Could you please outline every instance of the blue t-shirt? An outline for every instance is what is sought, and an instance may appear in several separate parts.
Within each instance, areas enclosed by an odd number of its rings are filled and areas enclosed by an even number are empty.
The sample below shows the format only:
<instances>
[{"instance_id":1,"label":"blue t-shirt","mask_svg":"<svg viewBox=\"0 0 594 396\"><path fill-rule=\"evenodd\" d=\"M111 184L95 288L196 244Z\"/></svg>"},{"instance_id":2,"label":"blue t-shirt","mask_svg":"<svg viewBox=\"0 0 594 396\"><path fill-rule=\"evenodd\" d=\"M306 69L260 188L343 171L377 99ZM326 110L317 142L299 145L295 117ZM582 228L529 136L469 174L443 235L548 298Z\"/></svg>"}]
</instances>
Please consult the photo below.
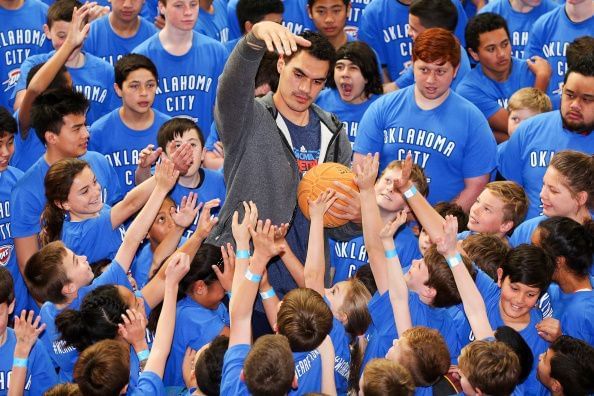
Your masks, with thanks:
<instances>
[{"instance_id":1,"label":"blue t-shirt","mask_svg":"<svg viewBox=\"0 0 594 396\"><path fill-rule=\"evenodd\" d=\"M128 391L128 395L135 396L144 396L148 395L155 396L166 396L166 391L162 380L156 373L149 371L143 371L139 376L137 385L135 389L131 391Z\"/></svg>"},{"instance_id":2,"label":"blue t-shirt","mask_svg":"<svg viewBox=\"0 0 594 396\"><path fill-rule=\"evenodd\" d=\"M40 233L40 217L45 207L46 201L44 186L44 179L50 167L42 156L23 176L15 186L11 195L11 208L13 212L12 225L12 232L14 237L26 237ZM109 204L119 201L120 195L120 187L115 172L102 155L88 150L84 155L78 158L88 162L102 188L102 201Z\"/></svg>"},{"instance_id":3,"label":"blue t-shirt","mask_svg":"<svg viewBox=\"0 0 594 396\"><path fill-rule=\"evenodd\" d=\"M111 207L105 204L98 216L77 222L71 221L69 217L64 221L61 235L61 239L66 247L70 248L76 255L85 255L91 264L103 259L114 259L117 252L124 239L125 231L124 227L120 226L114 229L111 222Z\"/></svg>"},{"instance_id":4,"label":"blue t-shirt","mask_svg":"<svg viewBox=\"0 0 594 396\"><path fill-rule=\"evenodd\" d=\"M20 124L17 121L17 132L14 137L14 153L10 161L10 165L21 170L21 171L26 172L40 157L44 155L46 148L39 138L34 128L30 128L25 139L24 140L21 134ZM19 110L16 110L12 116L18 121L19 114Z\"/></svg>"},{"instance_id":5,"label":"blue t-shirt","mask_svg":"<svg viewBox=\"0 0 594 396\"><path fill-rule=\"evenodd\" d=\"M190 192L197 193L199 202L205 203L216 198L220 199L220 206L211 210L211 214L217 215L221 207L223 206L226 194L226 189L223 175L219 172L199 167L200 179L199 185L194 188L185 187L177 183L170 193L171 197L176 204L180 205L183 198L189 195ZM191 225L187 229L184 235L188 239L196 230L201 210L199 212Z\"/></svg>"},{"instance_id":6,"label":"blue t-shirt","mask_svg":"<svg viewBox=\"0 0 594 396\"><path fill-rule=\"evenodd\" d=\"M333 284L347 279L353 277L359 268L369 262L368 255L365 246L363 236L359 236L348 241L340 241L330 240L330 254L331 266L335 268L335 272L333 280ZM400 228L395 237L395 244L401 265L404 268L410 266L412 260L420 258L421 254L418 245L418 239L413 232L411 227L405 226Z\"/></svg>"},{"instance_id":7,"label":"blue t-shirt","mask_svg":"<svg viewBox=\"0 0 594 396\"><path fill-rule=\"evenodd\" d=\"M461 45L461 54L459 67L456 75L452 82L451 87L455 91L456 89L464 78L471 70L471 66L469 58L465 49ZM414 76L414 72L412 64L395 80L397 86L401 89L411 85L415 83Z\"/></svg>"},{"instance_id":8,"label":"blue t-shirt","mask_svg":"<svg viewBox=\"0 0 594 396\"><path fill-rule=\"evenodd\" d=\"M51 42L46 37L43 30L43 26L46 22L46 17L48 5L38 0L25 0L23 5L18 10L10 10L0 7L0 52L0 105L8 109L13 109L12 95L20 75L20 66L28 57L38 54L46 53L52 49ZM26 74L23 74L22 80L26 80Z\"/></svg>"},{"instance_id":9,"label":"blue t-shirt","mask_svg":"<svg viewBox=\"0 0 594 396\"><path fill-rule=\"evenodd\" d=\"M529 206L526 219L532 218L541 214L542 208L539 194L541 190L543 177L554 153L561 150L569 149L584 152L590 155L594 153L594 134L583 135L563 128L561 115L560 111L553 111L548 113L540 114L523 121L509 139L501 156L501 162L498 169L502 176L508 180L518 182L524 189L529 201Z\"/></svg>"},{"instance_id":10,"label":"blue t-shirt","mask_svg":"<svg viewBox=\"0 0 594 396\"><path fill-rule=\"evenodd\" d=\"M583 340L594 347L594 291L590 290L588 291L581 291L568 294L561 293L560 298L553 302L554 315L561 323L563 334L568 335Z\"/></svg>"},{"instance_id":11,"label":"blue t-shirt","mask_svg":"<svg viewBox=\"0 0 594 396\"><path fill-rule=\"evenodd\" d=\"M222 371L220 390L220 395L229 395L246 396L250 394L245 384L245 382L240 379L240 375L243 368L244 362L250 350L251 346L247 344L240 344L229 347L224 356L224 361Z\"/></svg>"},{"instance_id":12,"label":"blue t-shirt","mask_svg":"<svg viewBox=\"0 0 594 396\"><path fill-rule=\"evenodd\" d=\"M229 41L239 39L242 35L241 29L239 23L236 12L239 0L229 0L227 3L227 24L229 28Z\"/></svg>"},{"instance_id":13,"label":"blue t-shirt","mask_svg":"<svg viewBox=\"0 0 594 396\"><path fill-rule=\"evenodd\" d=\"M333 343L335 355L334 363L335 383L338 395L345 395L347 394L351 356L350 351L350 337L347 333L343 324L335 316L333 319L333 325L329 335ZM323 299L330 308L330 303L326 297Z\"/></svg>"},{"instance_id":14,"label":"blue t-shirt","mask_svg":"<svg viewBox=\"0 0 594 396\"><path fill-rule=\"evenodd\" d=\"M84 43L84 47L85 51L98 57L109 63L112 66L124 55L132 53L133 49L159 31L154 24L143 18L139 18L139 24L137 32L132 37L122 37L115 33L109 21L110 13L92 22L89 33Z\"/></svg>"},{"instance_id":15,"label":"blue t-shirt","mask_svg":"<svg viewBox=\"0 0 594 396\"><path fill-rule=\"evenodd\" d=\"M194 30L200 33L218 41L224 44L229 40L229 30L227 8L226 2L222 0L215 0L211 3L214 8L214 12L210 13L200 8L198 20L195 25Z\"/></svg>"},{"instance_id":16,"label":"blue t-shirt","mask_svg":"<svg viewBox=\"0 0 594 396\"><path fill-rule=\"evenodd\" d=\"M326 111L334 113L343 124L351 145L354 143L358 128L359 123L364 114L367 109L379 96L375 95L370 96L365 102L358 104L352 104L342 100L337 89L326 89L321 92L316 101L316 104Z\"/></svg>"},{"instance_id":17,"label":"blue t-shirt","mask_svg":"<svg viewBox=\"0 0 594 396\"><path fill-rule=\"evenodd\" d=\"M558 3L552 0L542 0L539 5L535 6L531 11L524 13L514 10L511 5L509 0L490 0L478 13L492 12L501 15L506 21L508 26L512 48L512 55L520 59L524 58L524 51L527 44L530 30L538 18L548 12L558 7Z\"/></svg>"},{"instance_id":18,"label":"blue t-shirt","mask_svg":"<svg viewBox=\"0 0 594 396\"><path fill-rule=\"evenodd\" d=\"M315 31L315 26L307 12L307 0L283 0L284 8L282 21L282 25L288 28L293 34L300 34L307 30L311 30Z\"/></svg>"},{"instance_id":19,"label":"blue t-shirt","mask_svg":"<svg viewBox=\"0 0 594 396\"><path fill-rule=\"evenodd\" d=\"M170 354L165 368L164 383L168 386L183 386L182 365L186 349L190 347L195 350L199 350L204 345L210 342L218 335L219 335L225 326L229 326L229 315L226 307L221 302L215 310L203 307L191 298L187 296L180 300L177 304L176 318L174 336Z\"/></svg>"},{"instance_id":20,"label":"blue t-shirt","mask_svg":"<svg viewBox=\"0 0 594 396\"><path fill-rule=\"evenodd\" d=\"M28 356L26 384L25 383L24 395L40 395L58 383L58 379L50 358L40 341L36 341ZM0 346L0 396L7 396L10 384L10 376L12 371L14 351L17 341L13 328L6 328L6 338L4 344Z\"/></svg>"},{"instance_id":21,"label":"blue t-shirt","mask_svg":"<svg viewBox=\"0 0 594 396\"><path fill-rule=\"evenodd\" d=\"M523 222L516 227L509 240L510 246L515 247L521 244L531 244L532 236L534 232L538 226L541 222L549 217L542 215L540 216L534 217Z\"/></svg>"},{"instance_id":22,"label":"blue t-shirt","mask_svg":"<svg viewBox=\"0 0 594 396\"><path fill-rule=\"evenodd\" d=\"M483 115L488 119L501 109L506 109L510 97L518 90L525 87L532 87L534 84L535 76L529 68L526 60L522 60L512 57L511 60L511 71L506 81L500 82L494 80L485 75L482 66L478 65L468 73L464 79L457 87L456 92L467 99L480 109Z\"/></svg>"},{"instance_id":23,"label":"blue t-shirt","mask_svg":"<svg viewBox=\"0 0 594 396\"><path fill-rule=\"evenodd\" d=\"M391 302L389 296L389 291L381 295L377 291L372 297L368 304L368 308L372 321L368 329L367 334L368 343L364 355L361 372L369 361L375 358L384 358L397 335Z\"/></svg>"},{"instance_id":24,"label":"blue t-shirt","mask_svg":"<svg viewBox=\"0 0 594 396\"><path fill-rule=\"evenodd\" d=\"M159 38L159 34L154 35L136 48L132 52L147 56L154 62L159 72L159 85L156 92L154 108L170 116L183 116L193 119L200 127L202 131L208 131L213 120L213 110L218 80L227 57L227 52L222 43L194 31L192 41L192 46L186 54L179 56L173 55L166 51Z\"/></svg>"},{"instance_id":25,"label":"blue t-shirt","mask_svg":"<svg viewBox=\"0 0 594 396\"><path fill-rule=\"evenodd\" d=\"M563 6L555 9L542 16L533 24L525 50L525 59L537 54L546 59L552 67L552 73L547 94L552 97L560 95L561 89L564 79L567 67L566 58L566 50L568 45L575 39L582 36L590 36L594 35L594 15L580 23L575 23L569 19Z\"/></svg>"},{"instance_id":26,"label":"blue t-shirt","mask_svg":"<svg viewBox=\"0 0 594 396\"><path fill-rule=\"evenodd\" d=\"M321 392L322 367L321 354L316 348L315 350L307 352L293 352L293 357L295 364L295 373L297 377L298 387L287 394L291 396L303 395L312 392Z\"/></svg>"},{"instance_id":27,"label":"blue t-shirt","mask_svg":"<svg viewBox=\"0 0 594 396\"><path fill-rule=\"evenodd\" d=\"M414 85L380 97L370 106L361 121L353 150L363 155L380 152L380 170L384 169L392 160L404 160L410 149L414 163L423 168L429 184L428 201L433 204L454 199L464 188L464 179L476 177L490 173L495 168L496 143L486 119L474 105L451 90L448 97L437 109L423 110L415 103Z\"/></svg>"},{"instance_id":28,"label":"blue t-shirt","mask_svg":"<svg viewBox=\"0 0 594 396\"><path fill-rule=\"evenodd\" d=\"M42 323L46 323L46 328L40 338L43 344L50 356L55 366L60 369L59 374L60 382L72 382L73 374L74 365L78 357L78 350L72 346L67 346L63 340L60 340L60 334L55 324L55 319L62 310L58 309L54 303L48 301L43 304L40 313ZM80 309L81 304L85 296L98 287L104 285L121 285L131 288L126 274L118 262L112 261L108 268L88 286L83 287L78 290L78 295L69 305L66 309Z\"/></svg>"},{"instance_id":29,"label":"blue t-shirt","mask_svg":"<svg viewBox=\"0 0 594 396\"><path fill-rule=\"evenodd\" d=\"M77 92L83 93L90 103L90 107L86 114L86 123L90 125L102 116L110 112L115 105L116 101L113 86L115 80L113 67L108 63L101 59L88 53L84 53L84 65L78 68L66 67L72 79L73 86ZM55 51L30 57L22 65L21 70L24 76L28 74L31 68L38 64L48 61ZM26 77L18 81L15 89L15 93L26 88Z\"/></svg>"},{"instance_id":30,"label":"blue t-shirt","mask_svg":"<svg viewBox=\"0 0 594 396\"><path fill-rule=\"evenodd\" d=\"M121 108L117 108L96 121L90 128L89 150L96 151L104 155L107 160L114 169L118 177L123 194L129 192L135 185L135 180L134 176L139 160L140 152L149 144L153 144L157 148L157 133L162 124L169 120L170 117L158 111L154 110L154 118L153 123L149 128L142 130L134 130L125 125L121 118L120 113Z\"/></svg>"}]
</instances>

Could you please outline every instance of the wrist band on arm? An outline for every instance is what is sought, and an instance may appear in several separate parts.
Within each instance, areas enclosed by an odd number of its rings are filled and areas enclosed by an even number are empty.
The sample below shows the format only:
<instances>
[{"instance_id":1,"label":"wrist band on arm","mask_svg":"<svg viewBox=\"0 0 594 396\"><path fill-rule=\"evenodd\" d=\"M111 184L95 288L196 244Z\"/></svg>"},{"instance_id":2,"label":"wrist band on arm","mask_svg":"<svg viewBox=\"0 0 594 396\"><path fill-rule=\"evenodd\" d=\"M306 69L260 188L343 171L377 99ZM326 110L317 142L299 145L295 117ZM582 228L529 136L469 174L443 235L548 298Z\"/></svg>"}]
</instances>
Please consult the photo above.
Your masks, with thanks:
<instances>
[{"instance_id":1,"label":"wrist band on arm","mask_svg":"<svg viewBox=\"0 0 594 396\"><path fill-rule=\"evenodd\" d=\"M137 351L137 356L139 360L140 361L147 360L149 356L149 350L147 349L145 349L138 352Z\"/></svg>"},{"instance_id":2,"label":"wrist band on arm","mask_svg":"<svg viewBox=\"0 0 594 396\"><path fill-rule=\"evenodd\" d=\"M386 250L385 252L385 256L387 259L396 258L398 257L398 254L396 249L392 249L390 250Z\"/></svg>"},{"instance_id":3,"label":"wrist band on arm","mask_svg":"<svg viewBox=\"0 0 594 396\"><path fill-rule=\"evenodd\" d=\"M13 360L13 367L17 367L26 368L28 363L28 358L16 358L16 356Z\"/></svg>"},{"instance_id":4,"label":"wrist band on arm","mask_svg":"<svg viewBox=\"0 0 594 396\"><path fill-rule=\"evenodd\" d=\"M463 263L463 260L461 255L459 254L461 253L457 253L453 256L447 257L446 260L450 268L453 268Z\"/></svg>"},{"instance_id":5,"label":"wrist band on arm","mask_svg":"<svg viewBox=\"0 0 594 396\"><path fill-rule=\"evenodd\" d=\"M249 259L250 257L250 251L248 250L238 250L236 253L236 259Z\"/></svg>"},{"instance_id":6,"label":"wrist band on arm","mask_svg":"<svg viewBox=\"0 0 594 396\"><path fill-rule=\"evenodd\" d=\"M253 273L248 269L247 269L245 275L246 279L254 283L259 283L262 278L262 275L258 275Z\"/></svg>"},{"instance_id":7,"label":"wrist band on arm","mask_svg":"<svg viewBox=\"0 0 594 396\"><path fill-rule=\"evenodd\" d=\"M415 186L416 185L412 185L409 189L404 192L403 194L405 197L405 198L409 199L411 198L418 192Z\"/></svg>"},{"instance_id":8,"label":"wrist band on arm","mask_svg":"<svg viewBox=\"0 0 594 396\"><path fill-rule=\"evenodd\" d=\"M260 297L261 295L262 300L266 300L275 296L276 296L276 294L273 288L270 288L270 289L264 292L260 292Z\"/></svg>"}]
</instances>

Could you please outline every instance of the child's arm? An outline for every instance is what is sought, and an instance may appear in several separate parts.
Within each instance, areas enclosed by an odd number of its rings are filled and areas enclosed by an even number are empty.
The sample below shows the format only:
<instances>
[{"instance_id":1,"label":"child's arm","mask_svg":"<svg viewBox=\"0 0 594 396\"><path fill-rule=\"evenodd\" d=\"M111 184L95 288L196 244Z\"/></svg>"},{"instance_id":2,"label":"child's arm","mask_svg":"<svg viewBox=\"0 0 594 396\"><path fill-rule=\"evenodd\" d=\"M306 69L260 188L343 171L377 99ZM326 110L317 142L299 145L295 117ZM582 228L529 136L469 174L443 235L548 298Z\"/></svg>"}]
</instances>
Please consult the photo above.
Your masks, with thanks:
<instances>
[{"instance_id":1,"label":"child's arm","mask_svg":"<svg viewBox=\"0 0 594 396\"><path fill-rule=\"evenodd\" d=\"M24 93L17 94L17 97L22 95L22 100L18 106L19 110L18 118L20 135L25 139L29 131L31 108L35 99L47 89L73 52L83 44L84 40L90 29L90 23L87 19L90 9L90 4L84 4L79 8L75 7L72 14L72 18L65 41L62 45L46 63L42 66L31 80ZM27 78L27 76L22 76L22 78Z\"/></svg>"},{"instance_id":2,"label":"child's arm","mask_svg":"<svg viewBox=\"0 0 594 396\"><path fill-rule=\"evenodd\" d=\"M233 277L232 288L232 292L235 292L249 264L249 259L250 241L251 237L249 227L255 227L257 221L258 211L256 206L252 201L248 202L243 201L244 211L244 216L242 222L239 224L239 213L235 210L232 220L232 232L236 245L235 270L235 276Z\"/></svg>"},{"instance_id":3,"label":"child's arm","mask_svg":"<svg viewBox=\"0 0 594 396\"><path fill-rule=\"evenodd\" d=\"M168 192L174 185L180 173L174 169L173 163L168 160L163 160L157 167L155 175L156 185L145 205L129 227L122 243L116 254L115 261L123 268L124 272L128 271L134 257L139 246L142 242L157 214L162 203Z\"/></svg>"},{"instance_id":4,"label":"child's arm","mask_svg":"<svg viewBox=\"0 0 594 396\"><path fill-rule=\"evenodd\" d=\"M230 315L231 327L230 332L229 347L239 344L251 344L251 320L254 302L260 281L263 274L270 259L278 255L279 251L274 243L274 239L275 227L271 225L270 219L263 222L259 220L255 229L250 226L248 228L254 243L254 253L252 257L247 272L236 271L234 282L238 285L233 290L230 305Z\"/></svg>"},{"instance_id":5,"label":"child's arm","mask_svg":"<svg viewBox=\"0 0 594 396\"><path fill-rule=\"evenodd\" d=\"M170 352L174 332L176 317L176 307L178 287L180 281L189 270L190 264L190 259L188 255L183 253L178 252L173 254L166 269L166 278L165 295L161 312L158 322L155 337L149 357L144 370L156 373L162 379L167 358Z\"/></svg>"},{"instance_id":6,"label":"child's arm","mask_svg":"<svg viewBox=\"0 0 594 396\"><path fill-rule=\"evenodd\" d=\"M8 391L8 396L20 396L24 394L26 382L28 357L40 333L45 329L46 325L40 323L40 316L35 317L34 311L27 312L23 310L20 316L15 315L14 320L14 330L17 341L14 351L12 372L10 379L10 383Z\"/></svg>"},{"instance_id":7,"label":"child's arm","mask_svg":"<svg viewBox=\"0 0 594 396\"><path fill-rule=\"evenodd\" d=\"M388 289L397 331L400 334L412 327L408 297L409 291L406 284L402 270L401 264L397 255L394 242L394 235L398 228L406 222L407 213L403 210L397 214L396 218L385 225L380 233L381 240L385 251L385 259L387 262L387 267Z\"/></svg>"},{"instance_id":8,"label":"child's arm","mask_svg":"<svg viewBox=\"0 0 594 396\"><path fill-rule=\"evenodd\" d=\"M318 348L319 353L320 351L322 362L322 371L321 392L326 395L333 396L337 395L334 370L335 360L335 353L332 341L330 335L327 335L322 344Z\"/></svg>"},{"instance_id":9,"label":"child's arm","mask_svg":"<svg viewBox=\"0 0 594 396\"><path fill-rule=\"evenodd\" d=\"M437 251L444 256L448 262L455 280L457 288L462 300L465 313L468 319L476 339L481 340L493 336L494 332L488 319L486 308L483 298L462 260L457 248L457 234L458 226L456 217L448 215L445 220L443 228L443 237L436 239Z\"/></svg>"},{"instance_id":10,"label":"child's arm","mask_svg":"<svg viewBox=\"0 0 594 396\"><path fill-rule=\"evenodd\" d=\"M370 264L379 294L384 294L388 288L384 249L379 236L379 233L383 226L380 216L379 209L377 205L374 187L379 166L379 157L377 153L372 157L369 153L361 162L356 165L356 182L360 190L363 232L365 245L368 255Z\"/></svg>"},{"instance_id":11,"label":"child's arm","mask_svg":"<svg viewBox=\"0 0 594 396\"><path fill-rule=\"evenodd\" d=\"M330 189L320 194L316 200L308 200L310 219L310 229L307 253L304 271L305 286L314 290L324 297L325 260L324 249L324 235L323 218L325 213L332 205L336 199L335 191Z\"/></svg>"},{"instance_id":12,"label":"child's arm","mask_svg":"<svg viewBox=\"0 0 594 396\"><path fill-rule=\"evenodd\" d=\"M303 263L299 260L286 242L285 238L289 228L289 224L283 222L277 229L275 236L275 244L285 246L285 250L280 255L281 260L296 283L298 287L305 287L304 274L304 268Z\"/></svg>"},{"instance_id":13,"label":"child's arm","mask_svg":"<svg viewBox=\"0 0 594 396\"><path fill-rule=\"evenodd\" d=\"M265 270L262 277L259 287L260 296L261 296L264 309L269 324L273 329L277 322L277 318L279 303L280 301L273 288L268 281L267 271Z\"/></svg>"},{"instance_id":14,"label":"child's arm","mask_svg":"<svg viewBox=\"0 0 594 396\"><path fill-rule=\"evenodd\" d=\"M139 359L141 370L144 370L147 360L146 354L149 350L146 340L146 331L147 321L144 314L133 309L127 309L125 314L122 314L123 323L118 324L118 332L121 337L132 346Z\"/></svg>"}]
</instances>

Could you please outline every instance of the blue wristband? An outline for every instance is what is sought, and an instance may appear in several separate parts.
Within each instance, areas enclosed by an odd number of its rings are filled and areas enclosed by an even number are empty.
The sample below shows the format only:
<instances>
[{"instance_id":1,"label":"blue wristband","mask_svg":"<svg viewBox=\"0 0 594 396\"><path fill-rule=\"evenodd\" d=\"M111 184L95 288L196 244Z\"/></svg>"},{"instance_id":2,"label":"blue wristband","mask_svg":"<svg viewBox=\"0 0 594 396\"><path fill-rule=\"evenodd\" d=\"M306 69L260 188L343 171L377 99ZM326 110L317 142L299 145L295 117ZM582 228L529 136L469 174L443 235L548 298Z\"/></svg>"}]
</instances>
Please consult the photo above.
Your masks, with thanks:
<instances>
[{"instance_id":1,"label":"blue wristband","mask_svg":"<svg viewBox=\"0 0 594 396\"><path fill-rule=\"evenodd\" d=\"M266 300L275 296L276 296L276 294L273 288L270 288L270 289L264 292L260 292L260 297L261 295L262 300Z\"/></svg>"},{"instance_id":2,"label":"blue wristband","mask_svg":"<svg viewBox=\"0 0 594 396\"><path fill-rule=\"evenodd\" d=\"M26 368L28 363L28 358L16 358L16 356L13 360L13 367L17 367Z\"/></svg>"},{"instance_id":3,"label":"blue wristband","mask_svg":"<svg viewBox=\"0 0 594 396\"><path fill-rule=\"evenodd\" d=\"M412 185L409 189L404 192L403 194L405 197L405 198L409 199L411 198L418 192L415 186L416 185Z\"/></svg>"},{"instance_id":4,"label":"blue wristband","mask_svg":"<svg viewBox=\"0 0 594 396\"><path fill-rule=\"evenodd\" d=\"M388 259L396 258L398 257L398 253L397 253L396 249L391 249L393 250L389 250L385 251L385 257Z\"/></svg>"},{"instance_id":5,"label":"blue wristband","mask_svg":"<svg viewBox=\"0 0 594 396\"><path fill-rule=\"evenodd\" d=\"M262 277L262 275L258 275L253 273L248 269L247 268L245 275L246 279L254 283L258 283L261 281Z\"/></svg>"},{"instance_id":6,"label":"blue wristband","mask_svg":"<svg viewBox=\"0 0 594 396\"><path fill-rule=\"evenodd\" d=\"M446 260L450 268L453 268L463 263L463 260L461 255L458 253L454 254L456 255L446 258Z\"/></svg>"},{"instance_id":7,"label":"blue wristband","mask_svg":"<svg viewBox=\"0 0 594 396\"><path fill-rule=\"evenodd\" d=\"M236 259L249 259L250 257L250 251L248 250L239 250L237 251L236 252Z\"/></svg>"},{"instance_id":8,"label":"blue wristband","mask_svg":"<svg viewBox=\"0 0 594 396\"><path fill-rule=\"evenodd\" d=\"M137 351L137 356L139 360L139 361L143 361L148 359L149 357L149 350L147 349L145 349L138 352Z\"/></svg>"}]
</instances>

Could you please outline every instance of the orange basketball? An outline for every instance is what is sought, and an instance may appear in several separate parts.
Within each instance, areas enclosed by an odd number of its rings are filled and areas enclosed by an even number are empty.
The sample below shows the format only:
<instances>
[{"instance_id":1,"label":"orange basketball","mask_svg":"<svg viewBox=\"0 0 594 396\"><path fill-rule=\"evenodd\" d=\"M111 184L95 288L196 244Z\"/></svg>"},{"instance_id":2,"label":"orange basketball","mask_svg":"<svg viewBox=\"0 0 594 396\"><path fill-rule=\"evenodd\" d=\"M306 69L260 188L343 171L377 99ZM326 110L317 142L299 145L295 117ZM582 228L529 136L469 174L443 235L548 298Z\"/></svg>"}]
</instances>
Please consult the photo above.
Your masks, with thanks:
<instances>
[{"instance_id":1,"label":"orange basketball","mask_svg":"<svg viewBox=\"0 0 594 396\"><path fill-rule=\"evenodd\" d=\"M333 182L337 181L358 191L358 188L354 181L354 173L347 167L338 163L329 162L320 164L308 170L299 184L298 189L298 203L301 210L307 219L309 219L309 210L308 199L315 200L319 194L330 188L340 192L340 188L335 186ZM348 220L339 219L327 212L324 216L324 226L330 228L337 227L346 224ZM339 198L336 202L346 205L346 203Z\"/></svg>"}]
</instances>

